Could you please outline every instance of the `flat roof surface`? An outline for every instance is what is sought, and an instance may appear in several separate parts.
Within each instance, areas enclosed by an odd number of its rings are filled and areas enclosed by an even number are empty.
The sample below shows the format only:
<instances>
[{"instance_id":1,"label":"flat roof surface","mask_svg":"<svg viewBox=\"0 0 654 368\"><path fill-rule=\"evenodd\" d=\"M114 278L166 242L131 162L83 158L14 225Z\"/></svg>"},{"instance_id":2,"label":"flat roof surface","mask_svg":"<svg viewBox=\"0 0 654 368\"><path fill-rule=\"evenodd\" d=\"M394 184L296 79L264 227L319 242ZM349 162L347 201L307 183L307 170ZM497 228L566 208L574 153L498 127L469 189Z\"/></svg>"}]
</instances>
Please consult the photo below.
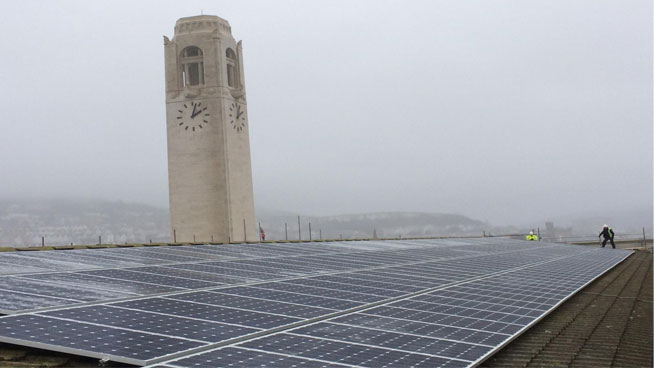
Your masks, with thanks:
<instances>
[{"instance_id":1,"label":"flat roof surface","mask_svg":"<svg viewBox=\"0 0 654 368\"><path fill-rule=\"evenodd\" d=\"M631 367L652 366L652 254L648 252L636 252L635 254L575 295L540 322L485 362L482 366L627 366ZM98 360L6 344L0 344L0 367L86 367L97 366ZM128 365L113 364L108 366L115 367Z\"/></svg>"}]
</instances>

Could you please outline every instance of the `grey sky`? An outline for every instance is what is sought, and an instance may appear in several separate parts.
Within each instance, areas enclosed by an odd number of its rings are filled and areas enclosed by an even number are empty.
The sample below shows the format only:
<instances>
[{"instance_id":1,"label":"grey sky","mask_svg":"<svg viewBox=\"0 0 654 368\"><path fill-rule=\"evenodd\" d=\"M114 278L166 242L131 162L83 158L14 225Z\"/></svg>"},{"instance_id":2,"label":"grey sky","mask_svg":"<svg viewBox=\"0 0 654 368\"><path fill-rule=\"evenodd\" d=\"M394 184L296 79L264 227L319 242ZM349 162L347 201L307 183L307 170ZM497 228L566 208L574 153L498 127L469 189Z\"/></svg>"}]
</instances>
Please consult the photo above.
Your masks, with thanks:
<instances>
[{"instance_id":1,"label":"grey sky","mask_svg":"<svg viewBox=\"0 0 654 368\"><path fill-rule=\"evenodd\" d=\"M0 78L2 82L0 150L0 197L88 197L168 205L162 34L171 37L176 19L201 13L218 15L230 21L235 38L243 40L256 206L316 215L397 210L458 213L499 224L510 222L522 223L575 213L606 213L633 208L652 208L652 1L214 1L25 1L0 3Z\"/></svg>"}]
</instances>

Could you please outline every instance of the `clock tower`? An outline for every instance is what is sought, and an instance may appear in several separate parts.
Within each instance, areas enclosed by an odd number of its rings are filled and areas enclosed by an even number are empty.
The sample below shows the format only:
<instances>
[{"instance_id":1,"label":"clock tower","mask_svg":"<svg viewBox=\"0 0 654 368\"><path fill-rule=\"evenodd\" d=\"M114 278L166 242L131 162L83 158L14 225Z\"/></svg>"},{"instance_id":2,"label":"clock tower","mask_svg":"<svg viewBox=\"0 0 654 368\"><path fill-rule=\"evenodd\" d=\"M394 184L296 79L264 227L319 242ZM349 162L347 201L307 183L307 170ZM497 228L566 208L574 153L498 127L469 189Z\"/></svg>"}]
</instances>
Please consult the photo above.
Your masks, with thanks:
<instances>
[{"instance_id":1,"label":"clock tower","mask_svg":"<svg viewBox=\"0 0 654 368\"><path fill-rule=\"evenodd\" d=\"M170 39L164 35L169 188L172 238L178 242L236 242L257 240L255 221L249 140L249 129L243 70L242 44L232 37L230 24L218 16L201 15L179 19L176 23L174 37Z\"/></svg>"}]
</instances>

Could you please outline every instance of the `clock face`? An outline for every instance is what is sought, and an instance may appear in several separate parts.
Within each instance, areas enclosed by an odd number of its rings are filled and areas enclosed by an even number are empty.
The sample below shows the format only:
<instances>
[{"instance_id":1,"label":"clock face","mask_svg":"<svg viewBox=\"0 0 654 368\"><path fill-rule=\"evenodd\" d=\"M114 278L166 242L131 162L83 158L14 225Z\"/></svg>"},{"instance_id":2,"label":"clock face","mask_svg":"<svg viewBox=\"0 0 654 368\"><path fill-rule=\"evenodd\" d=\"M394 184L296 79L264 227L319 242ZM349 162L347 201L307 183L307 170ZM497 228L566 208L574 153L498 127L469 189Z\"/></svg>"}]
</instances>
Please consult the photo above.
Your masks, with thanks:
<instances>
[{"instance_id":1,"label":"clock face","mask_svg":"<svg viewBox=\"0 0 654 368\"><path fill-rule=\"evenodd\" d=\"M190 101L182 104L178 110L178 115L176 119L178 126L186 131L194 132L194 131L203 129L209 122L210 115L207 111L207 106L203 106L202 102Z\"/></svg>"},{"instance_id":2,"label":"clock face","mask_svg":"<svg viewBox=\"0 0 654 368\"><path fill-rule=\"evenodd\" d=\"M232 103L229 108L228 116L230 121L231 126L238 132L241 132L245 128L246 120L245 108L237 103Z\"/></svg>"}]
</instances>

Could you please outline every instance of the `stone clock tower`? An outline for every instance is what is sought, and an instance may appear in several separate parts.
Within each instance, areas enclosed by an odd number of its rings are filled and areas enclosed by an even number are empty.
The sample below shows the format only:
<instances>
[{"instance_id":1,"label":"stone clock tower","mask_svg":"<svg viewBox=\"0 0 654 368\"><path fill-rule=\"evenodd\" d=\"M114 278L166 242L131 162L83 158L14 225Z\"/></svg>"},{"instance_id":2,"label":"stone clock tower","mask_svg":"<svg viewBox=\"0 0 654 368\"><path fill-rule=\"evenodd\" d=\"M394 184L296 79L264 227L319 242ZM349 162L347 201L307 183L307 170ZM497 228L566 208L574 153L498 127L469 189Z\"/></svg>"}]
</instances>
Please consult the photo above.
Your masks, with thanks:
<instances>
[{"instance_id":1,"label":"stone clock tower","mask_svg":"<svg viewBox=\"0 0 654 368\"><path fill-rule=\"evenodd\" d=\"M229 22L216 16L203 15L178 19L172 41L164 36L165 55L166 103L171 230L173 238L178 242L228 242L253 241L258 239L255 224L249 140L249 129L243 70L242 45L233 38Z\"/></svg>"}]
</instances>

